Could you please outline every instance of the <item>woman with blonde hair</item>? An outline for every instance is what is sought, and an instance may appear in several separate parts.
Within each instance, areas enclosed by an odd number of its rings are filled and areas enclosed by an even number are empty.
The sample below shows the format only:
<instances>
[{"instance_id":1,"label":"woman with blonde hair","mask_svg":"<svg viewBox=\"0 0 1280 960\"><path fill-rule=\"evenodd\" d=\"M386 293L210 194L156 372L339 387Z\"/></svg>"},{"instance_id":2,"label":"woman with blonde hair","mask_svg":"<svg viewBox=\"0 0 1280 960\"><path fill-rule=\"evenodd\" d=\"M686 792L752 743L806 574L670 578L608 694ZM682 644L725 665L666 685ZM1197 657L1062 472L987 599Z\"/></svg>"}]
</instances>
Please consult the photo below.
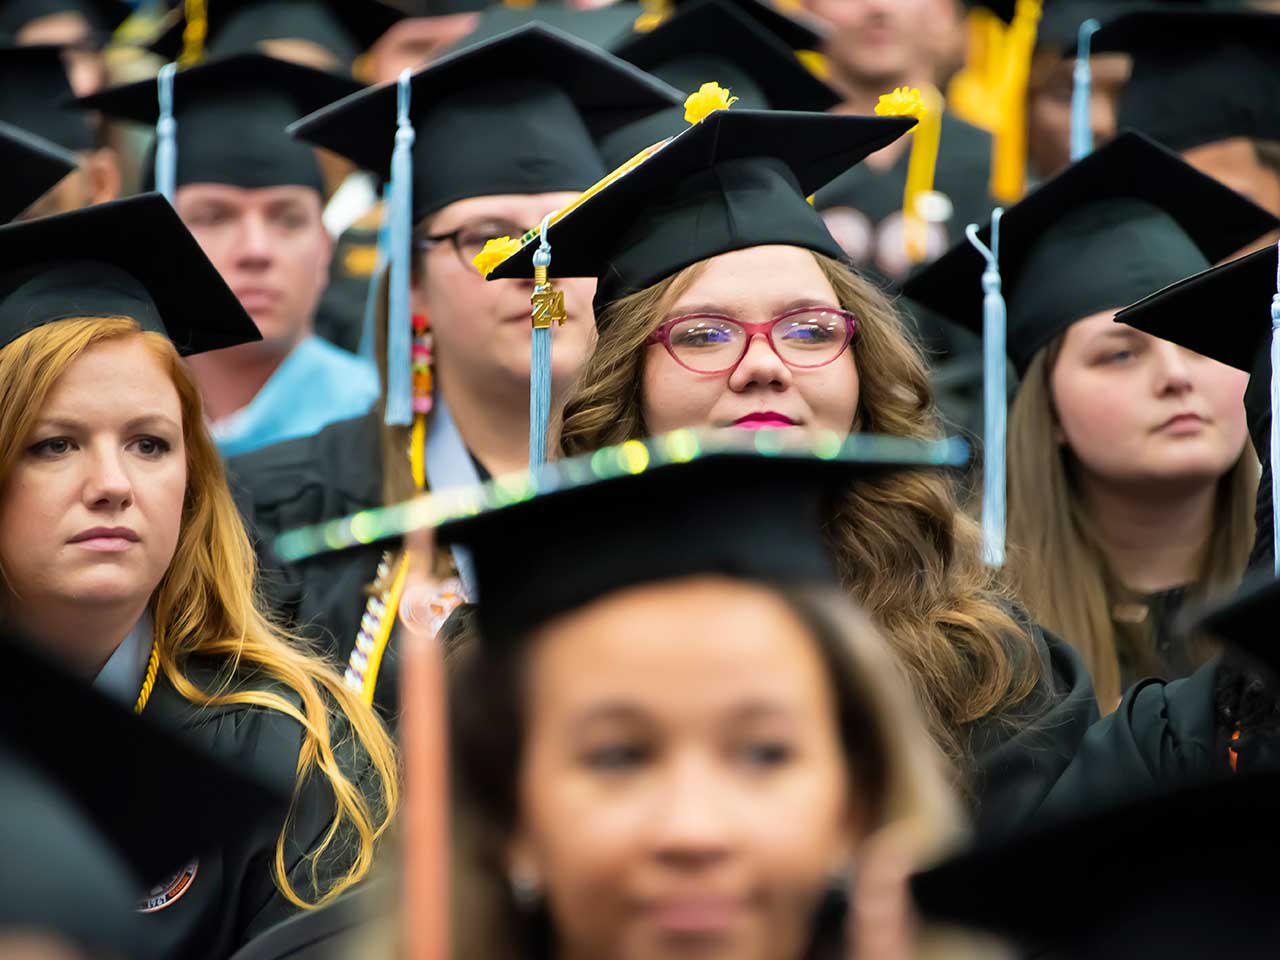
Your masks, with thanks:
<instances>
[{"instance_id":1,"label":"woman with blonde hair","mask_svg":"<svg viewBox=\"0 0 1280 960\"><path fill-rule=\"evenodd\" d=\"M1243 403L1246 374L1113 321L1117 310L1237 250L1275 225L1269 214L1138 134L1125 134L1050 181L1005 212L999 223L1000 268L1008 304L1008 352L1022 379L1010 410L1008 437L1009 580L1035 618L1076 646L1092 674L1102 710L1113 710L1125 691L1144 678L1176 679L1193 673L1214 651L1204 642L1176 631L1172 622L1183 605L1234 589L1245 569L1253 537L1258 464L1248 442ZM910 284L907 292L968 325L981 326L983 258L968 245L954 250Z\"/></svg>"},{"instance_id":2,"label":"woman with blonde hair","mask_svg":"<svg viewBox=\"0 0 1280 960\"><path fill-rule=\"evenodd\" d=\"M822 431L841 438L859 430L921 440L941 435L923 358L886 298L844 264L839 248L805 199L815 187L910 127L901 119L770 113L718 109L558 221L549 229L553 275L597 275L598 345L565 412L561 448L571 455L685 426L741 430ZM1042 632L1002 592L979 556L977 527L958 509L953 477L908 472L856 481L827 523L843 585L870 615L916 683L933 738L959 767L958 781L975 808L979 831L994 835L1017 829L1034 811L1096 713L1087 676L1069 650ZM495 278L528 275L534 242L496 268Z\"/></svg>"},{"instance_id":3,"label":"woman with blonde hair","mask_svg":"<svg viewBox=\"0 0 1280 960\"><path fill-rule=\"evenodd\" d=\"M458 638L451 627L451 730L458 834L456 956L543 960L582 957L645 960L694 954L777 960L968 956L961 944L914 930L904 878L914 866L938 859L964 839L963 816L941 753L931 742L902 670L874 628L840 589L815 508L851 480L957 461L946 443L904 443L863 436L813 456L804 444L762 456L750 444L681 432L567 461L533 477L535 496L514 504L495 488L484 506L438 528L443 542L463 545L475 556L484 597ZM525 557L511 553L509 539L533 545L542 575L530 577Z\"/></svg>"},{"instance_id":4,"label":"woman with blonde hair","mask_svg":"<svg viewBox=\"0 0 1280 960\"><path fill-rule=\"evenodd\" d=\"M0 230L0 616L100 689L246 772L288 784L293 799L285 821L263 822L220 849L201 851L173 877L137 895L143 936L165 956L224 958L245 941L293 912L324 905L365 878L398 804L398 757L379 719L344 687L333 669L273 626L257 603L253 552L205 425L198 393L180 356L252 340L258 332L167 203L154 194Z\"/></svg>"}]
</instances>

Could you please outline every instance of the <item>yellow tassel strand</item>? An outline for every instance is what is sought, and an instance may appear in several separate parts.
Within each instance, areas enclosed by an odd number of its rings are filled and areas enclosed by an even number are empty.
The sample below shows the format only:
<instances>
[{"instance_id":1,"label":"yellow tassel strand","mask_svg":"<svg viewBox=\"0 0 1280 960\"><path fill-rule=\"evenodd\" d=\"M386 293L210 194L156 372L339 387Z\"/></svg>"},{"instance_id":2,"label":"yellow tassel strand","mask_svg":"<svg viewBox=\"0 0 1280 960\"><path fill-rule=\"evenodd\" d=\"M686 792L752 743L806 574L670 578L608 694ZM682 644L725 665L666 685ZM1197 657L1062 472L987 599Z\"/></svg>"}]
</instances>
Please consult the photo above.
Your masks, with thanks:
<instances>
[{"instance_id":1,"label":"yellow tassel strand","mask_svg":"<svg viewBox=\"0 0 1280 960\"><path fill-rule=\"evenodd\" d=\"M933 191L939 145L943 100L936 88L926 85L923 89L900 87L880 97L874 113L881 116L908 116L916 119L919 124L911 131L913 136L903 200L904 238L908 260L912 263L922 263L927 254L927 222L920 209L922 198Z\"/></svg>"},{"instance_id":2,"label":"yellow tassel strand","mask_svg":"<svg viewBox=\"0 0 1280 960\"><path fill-rule=\"evenodd\" d=\"M148 703L158 676L159 662L159 645L153 641L151 651L145 672L142 686L133 709L134 714L141 715Z\"/></svg>"},{"instance_id":3,"label":"yellow tassel strand","mask_svg":"<svg viewBox=\"0 0 1280 960\"><path fill-rule=\"evenodd\" d=\"M832 74L830 62L827 56L818 51L802 49L794 51L798 61L817 78L824 81L830 81Z\"/></svg>"},{"instance_id":4,"label":"yellow tassel strand","mask_svg":"<svg viewBox=\"0 0 1280 960\"><path fill-rule=\"evenodd\" d=\"M182 50L178 60L179 67L187 67L199 62L203 55L207 34L207 11L206 0L185 0L185 24L182 40Z\"/></svg>"},{"instance_id":5,"label":"yellow tassel strand","mask_svg":"<svg viewBox=\"0 0 1280 960\"><path fill-rule=\"evenodd\" d=\"M965 121L994 134L1000 126L998 86L1003 72L1003 56L1007 27L994 13L985 8L974 8L969 14L966 23L968 36L966 64L951 80L947 93L947 105L952 114Z\"/></svg>"},{"instance_id":6,"label":"yellow tassel strand","mask_svg":"<svg viewBox=\"0 0 1280 960\"><path fill-rule=\"evenodd\" d=\"M425 490L426 483L425 464L425 414L418 413L414 415L411 434L409 455L413 481L417 490L421 491Z\"/></svg>"},{"instance_id":7,"label":"yellow tassel strand","mask_svg":"<svg viewBox=\"0 0 1280 960\"><path fill-rule=\"evenodd\" d=\"M480 253L473 258L473 264L483 277L487 277L500 264L520 250L522 246L521 241L507 236L489 239Z\"/></svg>"},{"instance_id":8,"label":"yellow tassel strand","mask_svg":"<svg viewBox=\"0 0 1280 960\"><path fill-rule=\"evenodd\" d=\"M1007 36L1003 74L1000 90L1000 125L995 134L991 186L992 197L1002 204L1011 204L1020 200L1025 192L1026 164L1026 95L1031 63L1043 0L1017 0L1015 15Z\"/></svg>"},{"instance_id":9,"label":"yellow tassel strand","mask_svg":"<svg viewBox=\"0 0 1280 960\"><path fill-rule=\"evenodd\" d=\"M653 31L670 17L672 13L672 0L641 0L642 12L633 23L633 31L637 33L648 33Z\"/></svg>"},{"instance_id":10,"label":"yellow tassel strand","mask_svg":"<svg viewBox=\"0 0 1280 960\"><path fill-rule=\"evenodd\" d=\"M722 87L716 82L712 81L702 84L699 90L687 96L684 105L685 109L684 118L691 125L699 123L712 113L729 108L738 98L730 95L730 90Z\"/></svg>"}]
</instances>

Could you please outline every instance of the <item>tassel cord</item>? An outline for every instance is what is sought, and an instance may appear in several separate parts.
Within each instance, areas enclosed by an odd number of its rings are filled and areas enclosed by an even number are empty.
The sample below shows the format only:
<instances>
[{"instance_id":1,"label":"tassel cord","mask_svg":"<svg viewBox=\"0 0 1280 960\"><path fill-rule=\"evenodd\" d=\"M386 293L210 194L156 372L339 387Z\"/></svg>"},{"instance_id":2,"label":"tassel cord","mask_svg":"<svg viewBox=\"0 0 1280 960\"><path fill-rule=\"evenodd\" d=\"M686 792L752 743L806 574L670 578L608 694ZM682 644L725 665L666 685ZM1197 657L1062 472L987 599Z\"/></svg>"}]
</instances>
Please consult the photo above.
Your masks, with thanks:
<instances>
[{"instance_id":1,"label":"tassel cord","mask_svg":"<svg viewBox=\"0 0 1280 960\"><path fill-rule=\"evenodd\" d=\"M176 121L173 114L173 85L177 64L171 62L161 67L157 77L157 87L159 106L159 115L156 126L156 152L154 168L155 189L172 204L176 185Z\"/></svg>"},{"instance_id":2,"label":"tassel cord","mask_svg":"<svg viewBox=\"0 0 1280 960\"><path fill-rule=\"evenodd\" d=\"M551 332L550 323L541 326L535 323L532 332L530 387L530 470L546 463L547 435L550 412L551 388ZM548 284L547 277L551 259L551 247L546 235L551 218L550 214L544 218L539 228L540 244L533 258L537 278L535 293L545 290Z\"/></svg>"},{"instance_id":3,"label":"tassel cord","mask_svg":"<svg viewBox=\"0 0 1280 960\"><path fill-rule=\"evenodd\" d=\"M389 291L386 339L387 345L387 377L385 403L385 421L388 425L409 426L412 422L411 369L411 322L409 298L412 221L412 151L415 135L410 116L410 70L405 68L398 80L397 126L391 172L391 202L387 211L389 222Z\"/></svg>"},{"instance_id":4,"label":"tassel cord","mask_svg":"<svg viewBox=\"0 0 1280 960\"><path fill-rule=\"evenodd\" d=\"M1091 104L1091 80L1090 47L1092 35L1101 27L1098 20L1089 18L1080 25L1078 32L1077 54L1073 70L1073 85L1071 105L1070 158L1073 163L1089 155L1094 147L1090 120Z\"/></svg>"},{"instance_id":5,"label":"tassel cord","mask_svg":"<svg viewBox=\"0 0 1280 960\"><path fill-rule=\"evenodd\" d=\"M1005 560L1006 512L1007 371L1006 346L1006 306L1002 293L999 266L999 225L1003 210L997 207L992 213L991 248L986 247L977 236L977 224L970 224L966 229L966 236L987 262L982 276L983 298L984 439L983 446L983 499L981 523L984 562L993 567L1003 567Z\"/></svg>"},{"instance_id":6,"label":"tassel cord","mask_svg":"<svg viewBox=\"0 0 1280 960\"><path fill-rule=\"evenodd\" d=\"M1271 348L1270 352L1271 368L1270 401L1270 458L1273 529L1273 568L1276 575L1280 577L1280 509L1276 508L1280 500L1280 417L1276 416L1280 408L1280 244L1277 250L1277 291L1271 303Z\"/></svg>"}]
</instances>

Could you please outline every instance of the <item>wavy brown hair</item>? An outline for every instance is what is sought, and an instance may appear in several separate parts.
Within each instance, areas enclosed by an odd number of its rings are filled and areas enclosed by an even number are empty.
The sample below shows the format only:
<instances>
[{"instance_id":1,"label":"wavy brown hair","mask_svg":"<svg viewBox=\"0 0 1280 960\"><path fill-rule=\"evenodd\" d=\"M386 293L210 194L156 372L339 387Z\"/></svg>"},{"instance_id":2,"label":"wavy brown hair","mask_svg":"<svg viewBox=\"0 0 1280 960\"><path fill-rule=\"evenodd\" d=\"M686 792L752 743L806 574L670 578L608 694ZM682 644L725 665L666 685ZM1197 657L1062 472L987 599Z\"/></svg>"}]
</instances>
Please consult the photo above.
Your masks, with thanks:
<instances>
[{"instance_id":1,"label":"wavy brown hair","mask_svg":"<svg viewBox=\"0 0 1280 960\"><path fill-rule=\"evenodd\" d=\"M931 734L952 760L963 766L968 759L966 730L979 719L1008 716L1039 687L1043 666L1033 641L1010 613L1013 607L990 570L981 562L979 528L959 507L954 477L931 471L909 471L856 482L826 527L844 586L874 619L917 684ZM565 454L579 454L650 434L641 410L646 338L704 267L696 265L612 304L600 315L598 344L565 411L561 445ZM858 369L861 396L852 429L926 440L942 436L923 356L893 306L878 289L842 263L813 254L843 308L859 317L858 336L852 348Z\"/></svg>"},{"instance_id":2,"label":"wavy brown hair","mask_svg":"<svg viewBox=\"0 0 1280 960\"><path fill-rule=\"evenodd\" d=\"M1117 604L1132 598L1111 574L1100 537L1077 493L1070 452L1055 441L1056 414L1050 380L1065 336L1060 336L1038 352L1029 366L1011 408L1009 424L1009 541L1019 553L1006 569L1018 594L1038 621L1076 646L1090 671L1102 710L1109 713L1121 699L1121 656L1144 673L1156 676L1160 671L1149 624L1118 624L1111 613ZM1228 592L1238 585L1246 567L1255 532L1254 507L1260 467L1247 441L1237 462L1219 481L1211 537L1204 547L1199 575L1189 591L1193 599ZM1193 641L1193 654L1202 662L1208 659L1214 648L1201 637Z\"/></svg>"},{"instance_id":3,"label":"wavy brown hair","mask_svg":"<svg viewBox=\"0 0 1280 960\"><path fill-rule=\"evenodd\" d=\"M378 841L388 829L398 805L399 764L396 749L380 720L343 682L337 671L268 621L255 588L255 554L229 490L220 456L206 429L200 394L172 343L159 333L143 332L132 318L75 318L42 325L0 350L0 483L14 469L49 393L71 363L97 344L137 336L166 367L180 398L188 479L177 547L150 603L161 671L181 697L198 706L251 705L288 716L302 727L302 741L295 774L295 796L309 777L320 776L328 782L335 800L335 815L317 848L308 852L310 888L300 894L287 874L286 842L294 816L292 808L276 844L272 874L282 895L297 907L310 908L330 901L369 874ZM210 690L192 681L189 667L198 662L217 666L218 681ZM337 877L328 878L327 857L351 862ZM356 755L360 771L345 772L338 755ZM375 785L368 791L352 778L357 772ZM339 737L335 728L339 715L350 735Z\"/></svg>"}]
</instances>

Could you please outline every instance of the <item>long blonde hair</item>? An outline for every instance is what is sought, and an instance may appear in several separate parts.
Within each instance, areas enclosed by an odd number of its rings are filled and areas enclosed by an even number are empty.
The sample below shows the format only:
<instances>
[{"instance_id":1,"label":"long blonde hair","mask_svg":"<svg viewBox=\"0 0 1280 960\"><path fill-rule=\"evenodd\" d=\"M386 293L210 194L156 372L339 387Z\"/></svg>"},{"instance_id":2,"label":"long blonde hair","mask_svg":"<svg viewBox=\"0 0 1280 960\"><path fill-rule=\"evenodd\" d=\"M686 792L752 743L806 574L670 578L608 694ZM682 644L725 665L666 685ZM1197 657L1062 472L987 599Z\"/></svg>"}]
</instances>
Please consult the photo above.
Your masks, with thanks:
<instances>
[{"instance_id":1,"label":"long blonde hair","mask_svg":"<svg viewBox=\"0 0 1280 960\"><path fill-rule=\"evenodd\" d=\"M968 760L966 728L983 718L1007 716L1039 687L1043 666L1035 645L1010 612L1013 608L981 558L978 528L958 507L954 478L923 470L856 482L827 529L845 587L873 618L921 689L930 732L954 762ZM693 281L704 266L698 263L658 284L613 303L601 314L599 342L565 411L561 447L566 454L580 454L649 434L641 404L646 339L670 305ZM878 289L844 265L814 253L842 307L859 317L858 337L853 346L859 373L860 394L854 429L922 439L942 435L923 357L895 310Z\"/></svg>"},{"instance_id":2,"label":"long blonde hair","mask_svg":"<svg viewBox=\"0 0 1280 960\"><path fill-rule=\"evenodd\" d=\"M519 819L518 781L526 728L523 686L530 642L512 637L487 645L468 619L461 631L450 638L450 696L452 751L456 773L456 856L454 868L455 958L483 957L501 960L538 957L544 918L529 918L515 900L509 886L506 850ZM779 596L812 634L833 688L842 751L853 782L868 792L869 832L890 826L907 841L920 866L949 854L964 839L962 810L948 776L947 763L925 729L903 669L869 621L840 589L830 587L778 588ZM957 957L961 941L925 928L919 957ZM813 959L844 956L837 943L839 928L820 930Z\"/></svg>"},{"instance_id":3,"label":"long blonde hair","mask_svg":"<svg viewBox=\"0 0 1280 960\"><path fill-rule=\"evenodd\" d=\"M1017 551L1006 568L1019 597L1039 621L1078 648L1093 678L1099 704L1105 713L1113 709L1121 694L1120 653L1142 654L1144 650L1127 650L1140 639L1117 629L1112 613L1123 592L1111 574L1098 532L1084 509L1071 476L1070 453L1055 440L1057 420L1050 380L1064 339L1059 337L1037 353L1030 363L1011 408L1008 432L1009 543ZM1212 531L1192 593L1201 597L1235 587L1244 573L1255 532L1254 505L1260 467L1247 443L1236 465L1219 480ZM1197 653L1205 660L1211 649L1199 642Z\"/></svg>"},{"instance_id":4,"label":"long blonde hair","mask_svg":"<svg viewBox=\"0 0 1280 960\"><path fill-rule=\"evenodd\" d=\"M300 724L304 734L295 774L295 795L308 778L316 774L329 781L337 811L317 849L309 851L311 898L297 892L286 873L286 840L293 817L292 809L276 844L273 873L278 890L294 905L307 908L324 904L367 876L377 847L397 809L399 765L395 747L376 715L345 687L337 671L268 622L255 590L255 555L228 488L220 457L205 427L200 395L171 341L158 333L142 332L134 320L122 317L65 320L40 326L0 350L0 481L12 472L48 394L71 363L97 344L126 337L140 337L148 349L167 367L182 407L188 478L179 539L172 559L150 602L161 671L181 697L199 706L251 705L284 714ZM368 796L342 771L336 753L353 745L362 749L377 785L376 796ZM354 847L353 863L323 891L319 880L322 858L350 845ZM196 659L217 662L219 679L214 689L202 689L187 676L186 665ZM345 714L355 744L334 743L331 712ZM237 678L250 675L285 689L300 701L300 710L285 696L255 682L253 687L235 685Z\"/></svg>"}]
</instances>

